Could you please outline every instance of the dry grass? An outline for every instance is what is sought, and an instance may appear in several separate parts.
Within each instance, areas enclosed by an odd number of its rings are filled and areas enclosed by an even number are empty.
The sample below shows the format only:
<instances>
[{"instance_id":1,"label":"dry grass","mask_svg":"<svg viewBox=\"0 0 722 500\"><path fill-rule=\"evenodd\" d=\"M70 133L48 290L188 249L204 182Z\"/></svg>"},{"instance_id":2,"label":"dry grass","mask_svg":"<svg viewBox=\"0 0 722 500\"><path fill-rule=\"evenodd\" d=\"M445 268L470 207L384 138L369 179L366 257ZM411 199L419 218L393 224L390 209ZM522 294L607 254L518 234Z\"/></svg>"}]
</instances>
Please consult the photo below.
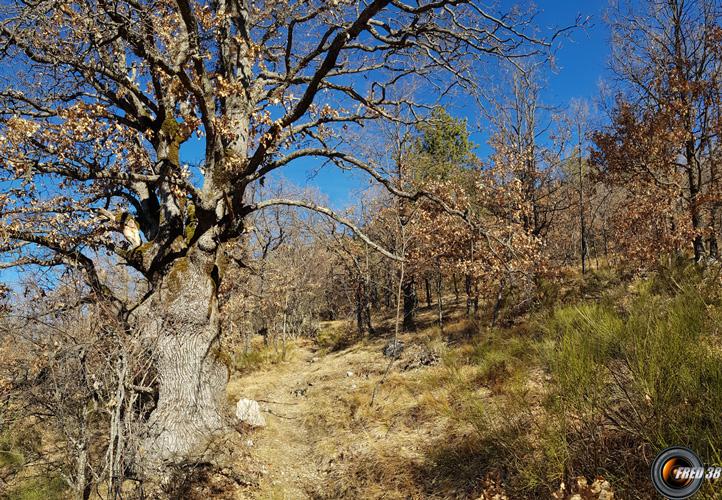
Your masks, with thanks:
<instances>
[{"instance_id":1,"label":"dry grass","mask_svg":"<svg viewBox=\"0 0 722 500\"><path fill-rule=\"evenodd\" d=\"M513 382L514 363L491 365L478 362L485 342L476 325L463 318L463 311L453 309L442 333L435 323L435 310L425 310L418 317L419 331L401 336L406 345L403 355L389 366L390 360L381 354L392 326L392 320L375 322L382 335L335 350L306 343L297 346L294 358L235 378L229 386L229 399L248 397L266 401L262 404L267 411L268 427L248 436L253 442L251 451L265 471L259 488L245 491L246 496L254 498L470 498L498 488L497 451L489 452L488 443L480 432L473 405L483 406L503 393L504 384ZM339 338L343 324L325 325ZM419 353L433 364L426 365L417 361Z\"/></svg>"},{"instance_id":2,"label":"dry grass","mask_svg":"<svg viewBox=\"0 0 722 500\"><path fill-rule=\"evenodd\" d=\"M242 376L230 384L233 398L243 396L268 400L269 428L255 433L252 453L267 470L259 488L243 492L250 498L382 499L525 498L613 498L611 489L624 498L646 498L650 491L646 463L640 455L658 447L640 433L654 431L650 419L635 437L605 420L604 409L618 411L623 401L613 398L612 406L586 405L597 379L579 343L586 338L592 347L605 344L605 315L590 321L588 333L575 318L590 307L606 311L629 335L639 330L638 338L651 342L649 324L668 334L697 328L705 346L720 338L715 318L722 316L722 295L717 284L704 291L705 307L692 308L698 303L658 278L628 281L604 270L574 277L564 284L550 309L540 304L510 325L493 330L465 317L463 304L449 310L443 330L439 329L434 308L420 310L417 333L400 335L405 347L402 357L391 363L381 352L393 333L393 318L375 318L377 337L353 341L353 327L338 322L326 326L327 337L344 342L299 345L293 359ZM671 349L640 350L649 360L639 363L640 381L654 366L684 368L685 362L674 357L681 347ZM690 420L690 412L675 412L686 435L698 435L705 417L716 425L715 411L699 409L698 420ZM601 370L618 370L614 356L618 348L599 351L610 355L595 360ZM687 404L665 383L670 400L666 407ZM631 402L637 410L649 411L649 398ZM709 368L709 375L694 380L716 380L718 370ZM700 356L710 351L718 357L718 349L699 348ZM712 394L708 396L710 408L720 399ZM702 368L686 367L693 377ZM626 346L623 335L613 345ZM643 297L650 296L651 302L643 308ZM691 286L704 286L690 279Z\"/></svg>"}]
</instances>

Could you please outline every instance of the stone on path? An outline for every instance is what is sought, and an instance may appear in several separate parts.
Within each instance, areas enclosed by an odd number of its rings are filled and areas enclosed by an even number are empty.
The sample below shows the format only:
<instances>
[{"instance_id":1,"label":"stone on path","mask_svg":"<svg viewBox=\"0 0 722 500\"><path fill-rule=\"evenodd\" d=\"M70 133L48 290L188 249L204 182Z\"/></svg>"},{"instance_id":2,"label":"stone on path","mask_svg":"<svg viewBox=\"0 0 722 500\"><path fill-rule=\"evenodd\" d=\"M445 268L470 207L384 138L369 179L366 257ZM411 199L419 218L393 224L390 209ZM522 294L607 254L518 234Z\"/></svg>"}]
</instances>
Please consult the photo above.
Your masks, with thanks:
<instances>
[{"instance_id":1,"label":"stone on path","mask_svg":"<svg viewBox=\"0 0 722 500\"><path fill-rule=\"evenodd\" d=\"M238 401L236 408L236 416L240 422L241 422L252 427L265 427L266 423L265 419L261 412L259 404L254 400L253 400L243 398Z\"/></svg>"}]
</instances>

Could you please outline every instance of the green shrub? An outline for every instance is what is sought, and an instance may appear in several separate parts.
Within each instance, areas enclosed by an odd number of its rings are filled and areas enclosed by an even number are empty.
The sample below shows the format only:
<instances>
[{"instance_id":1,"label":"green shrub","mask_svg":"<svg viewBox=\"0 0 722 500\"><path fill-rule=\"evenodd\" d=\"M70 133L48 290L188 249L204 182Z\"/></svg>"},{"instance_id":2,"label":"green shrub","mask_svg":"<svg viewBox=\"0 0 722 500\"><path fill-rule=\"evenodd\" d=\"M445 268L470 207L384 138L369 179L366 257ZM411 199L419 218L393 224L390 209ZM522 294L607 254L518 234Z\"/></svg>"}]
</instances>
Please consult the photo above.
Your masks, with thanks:
<instances>
[{"instance_id":1,"label":"green shrub","mask_svg":"<svg viewBox=\"0 0 722 500\"><path fill-rule=\"evenodd\" d=\"M69 497L67 485L63 479L58 476L52 476L50 477L37 477L24 481L20 484L12 488L3 498L7 498L7 500L63 500Z\"/></svg>"},{"instance_id":2,"label":"green shrub","mask_svg":"<svg viewBox=\"0 0 722 500\"><path fill-rule=\"evenodd\" d=\"M359 339L355 336L355 331L345 322L330 322L325 324L321 324L315 339L318 346L322 349L328 352L334 352L348 347Z\"/></svg>"},{"instance_id":3,"label":"green shrub","mask_svg":"<svg viewBox=\"0 0 722 500\"><path fill-rule=\"evenodd\" d=\"M255 371L267 366L277 364L287 360L289 356L293 353L296 345L292 342L288 342L281 348L277 349L271 346L264 346L260 348L256 348L236 354L233 360L232 366L234 370L241 374Z\"/></svg>"},{"instance_id":4,"label":"green shrub","mask_svg":"<svg viewBox=\"0 0 722 500\"><path fill-rule=\"evenodd\" d=\"M13 444L12 440L8 438L7 432L0 437L0 468L7 467L14 471L19 470L24 465L25 461L24 453Z\"/></svg>"},{"instance_id":5,"label":"green shrub","mask_svg":"<svg viewBox=\"0 0 722 500\"><path fill-rule=\"evenodd\" d=\"M684 287L688 289L700 283L704 274L704 268L695 264L689 259L682 256L675 256L677 257L663 259L660 263L659 271L653 274L647 282L649 288L649 292L656 295L675 295L681 291Z\"/></svg>"},{"instance_id":6,"label":"green shrub","mask_svg":"<svg viewBox=\"0 0 722 500\"><path fill-rule=\"evenodd\" d=\"M590 269L586 274L582 276L580 286L580 292L583 297L598 297L608 292L621 283L620 277L616 271L610 268L603 268L601 269Z\"/></svg>"},{"instance_id":7,"label":"green shrub","mask_svg":"<svg viewBox=\"0 0 722 500\"><path fill-rule=\"evenodd\" d=\"M547 327L547 334L553 340L545 344L545 357L555 385L547 406L551 418L559 422L568 445L567 474L585 474L590 477L600 474L617 481L619 488L634 491L646 477L648 465L639 450L652 454L669 445L685 445L698 452L704 460L714 461L715 450L722 448L722 365L717 353L707 341L710 320L705 303L693 287L682 288L674 278L677 296L667 296L671 289L653 284L640 288L640 297L633 301L624 315L599 305L584 305L557 310ZM542 447L558 448L559 434L544 434Z\"/></svg>"},{"instance_id":8,"label":"green shrub","mask_svg":"<svg viewBox=\"0 0 722 500\"><path fill-rule=\"evenodd\" d=\"M605 386L604 369L606 363L619 353L619 338L622 322L615 313L597 305L585 305L565 307L556 311L549 323L547 330L555 341L546 345L548 363L560 391L569 400L577 404L596 405Z\"/></svg>"},{"instance_id":9,"label":"green shrub","mask_svg":"<svg viewBox=\"0 0 722 500\"><path fill-rule=\"evenodd\" d=\"M7 467L13 472L17 472L24 466L27 456L37 453L40 446L40 438L38 433L33 428L18 426L9 428L0 435L0 467Z\"/></svg>"}]
</instances>

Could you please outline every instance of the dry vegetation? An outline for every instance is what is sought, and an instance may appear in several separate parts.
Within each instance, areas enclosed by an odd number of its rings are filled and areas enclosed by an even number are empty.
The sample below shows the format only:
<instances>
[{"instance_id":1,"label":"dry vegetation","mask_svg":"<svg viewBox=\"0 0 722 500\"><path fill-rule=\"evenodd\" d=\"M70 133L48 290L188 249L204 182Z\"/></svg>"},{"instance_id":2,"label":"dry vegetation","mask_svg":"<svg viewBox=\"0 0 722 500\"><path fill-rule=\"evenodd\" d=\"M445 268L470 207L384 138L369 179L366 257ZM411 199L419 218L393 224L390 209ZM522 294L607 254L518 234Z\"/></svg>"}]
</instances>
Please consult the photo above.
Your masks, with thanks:
<instances>
[{"instance_id":1,"label":"dry vegetation","mask_svg":"<svg viewBox=\"0 0 722 500\"><path fill-rule=\"evenodd\" d=\"M490 317L468 317L464 303L451 295L443 296L445 327L439 330L436 304L417 310L415 331L398 335L405 347L397 359L382 354L394 335L396 317L374 314L375 335L360 338L354 321L341 320L321 322L313 336L270 340L258 335L227 349L231 378L227 392L229 407L242 397L258 399L269 424L265 429L238 426L221 440L226 459L221 470L194 463L178 477L171 498L333 499L338 498L559 498L652 498L647 466L657 449L673 443L688 445L713 462L719 448L722 376L719 343L722 296L716 265L702 271L693 264L681 262L642 278L621 276L606 267L583 275L570 270L563 281L541 287L545 292L527 313L510 317L502 310L503 323L489 328ZM54 409L54 413L12 423L1 435L0 471L7 499L65 499L70 492L67 480L79 455L57 446L87 434L64 435L58 430L83 431L74 420L77 401L59 402L36 383L34 408ZM100 464L106 441L99 421L87 430L92 443L86 459ZM28 399L5 399L4 415L24 415L17 406ZM138 491L128 482L121 493L133 497ZM102 489L89 492L89 498L103 498ZM65 417L66 427L54 428ZM64 380L59 373L48 380Z\"/></svg>"},{"instance_id":2,"label":"dry vegetation","mask_svg":"<svg viewBox=\"0 0 722 500\"><path fill-rule=\"evenodd\" d=\"M288 359L259 364L255 370L234 375L228 391L231 402L245 396L261 400L269 421L268 428L248 433L243 437L252 460L236 466L254 473L253 487L237 490L229 498L543 498L653 498L647 467L654 449L667 443L683 442L709 454L720 444L714 422L722 403L715 389L722 381L714 320L720 313L719 290L688 269L642 281L623 281L604 270L570 280L565 291L567 306L534 311L504 328L482 328L464 315L464 309L449 297L447 326L442 333L434 323L435 309L426 309L418 315L419 331L400 336L406 347L399 358L393 360L381 354L393 331L393 319L378 318L377 337L348 341L350 324L335 322L320 324L319 341L299 340ZM674 391L684 391L683 383L669 387L668 377L682 378L698 399L694 402L684 400ZM627 350L624 341L645 342L644 353ZM646 336L633 339L639 328L649 329ZM691 339L700 340L701 346L683 346ZM703 293L707 307L698 307ZM657 328L662 339L648 332Z\"/></svg>"},{"instance_id":3,"label":"dry vegetation","mask_svg":"<svg viewBox=\"0 0 722 500\"><path fill-rule=\"evenodd\" d=\"M554 54L588 22L583 14L551 29L535 27L536 7L473 0L1 0L0 13L0 269L10 285L0 284L0 495L11 499L226 498L650 498L649 466L652 456L670 445L687 445L709 463L722 462L722 366L720 362L722 185L722 9L720 0L644 0L614 3L607 15L614 85L594 101L544 102ZM334 169L345 181L298 188L281 177L281 169L295 169L295 178ZM240 397L257 399L271 423L263 430L232 410Z\"/></svg>"}]
</instances>

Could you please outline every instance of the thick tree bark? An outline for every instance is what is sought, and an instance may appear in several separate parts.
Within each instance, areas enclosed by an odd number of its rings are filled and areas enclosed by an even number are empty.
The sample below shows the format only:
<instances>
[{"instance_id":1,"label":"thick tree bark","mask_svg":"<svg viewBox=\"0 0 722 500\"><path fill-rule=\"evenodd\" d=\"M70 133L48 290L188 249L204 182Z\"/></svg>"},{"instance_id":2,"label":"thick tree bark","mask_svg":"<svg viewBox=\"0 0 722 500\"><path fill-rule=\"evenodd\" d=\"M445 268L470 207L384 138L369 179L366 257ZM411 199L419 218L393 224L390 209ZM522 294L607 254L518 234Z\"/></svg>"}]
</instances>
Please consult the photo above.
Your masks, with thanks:
<instances>
[{"instance_id":1,"label":"thick tree bark","mask_svg":"<svg viewBox=\"0 0 722 500\"><path fill-rule=\"evenodd\" d=\"M137 310L136 317L144 338L154 355L158 389L158 402L148 421L145 435L140 450L143 473L154 471L165 465L191 462L197 460L207 460L208 447L214 436L226 429L223 410L228 371L220 360L220 328L217 295L218 269L215 265L215 256L195 249L186 257L176 260L158 288Z\"/></svg>"}]
</instances>

